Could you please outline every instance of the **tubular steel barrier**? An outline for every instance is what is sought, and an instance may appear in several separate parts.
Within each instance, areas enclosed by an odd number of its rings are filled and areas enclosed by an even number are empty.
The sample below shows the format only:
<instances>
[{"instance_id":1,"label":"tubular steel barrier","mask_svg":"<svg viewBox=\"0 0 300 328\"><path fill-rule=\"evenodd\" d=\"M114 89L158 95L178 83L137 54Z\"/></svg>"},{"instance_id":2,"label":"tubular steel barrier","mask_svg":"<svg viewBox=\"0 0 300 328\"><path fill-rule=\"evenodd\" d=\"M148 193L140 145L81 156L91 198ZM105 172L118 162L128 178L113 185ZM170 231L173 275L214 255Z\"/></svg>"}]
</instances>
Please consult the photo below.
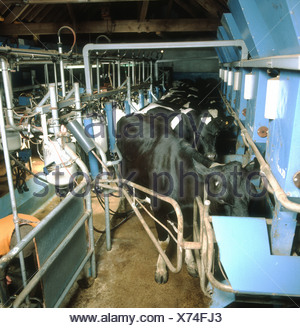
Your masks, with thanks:
<instances>
[{"instance_id":1,"label":"tubular steel barrier","mask_svg":"<svg viewBox=\"0 0 300 328\"><path fill-rule=\"evenodd\" d=\"M87 222L88 240L87 248L80 263L77 263L78 266L74 273L69 274L70 277L57 299L50 301L54 303L53 307L58 307L61 303L74 282L82 270L85 264L90 260L90 270L91 276L95 277L96 273L93 231L91 197L90 192L85 195L84 200L79 192L88 186L86 180L83 180L73 191L69 193L63 201L53 210L30 232L8 253L0 259L0 277L5 279L5 271L11 262L23 249L52 223L56 219L58 221L57 217L62 211L66 212L65 210L69 203L75 200L76 202L85 201L85 209L83 206L83 212L70 228L70 231L60 238L63 239L58 242L58 246L53 250L40 267L32 278L23 289L19 295L17 295L13 303L8 298L8 294L6 290L0 289L0 294L2 306L9 307L17 307L21 306L24 300L32 290L41 280L53 263L63 252L68 244L79 230L80 228L85 230L85 222Z\"/></svg>"},{"instance_id":2,"label":"tubular steel barrier","mask_svg":"<svg viewBox=\"0 0 300 328\"><path fill-rule=\"evenodd\" d=\"M206 296L211 297L206 288L206 278L215 287L223 291L236 293L231 286L226 285L216 280L213 274L212 270L214 258L214 236L213 229L210 222L210 218L208 214L208 210L210 202L206 201L204 206L199 196L195 198L194 205L193 225L194 235L194 242L188 242L183 240L183 218L181 210L177 202L173 199L167 196L162 195L142 186L124 179L114 179L112 180L99 180L96 186L113 191L121 191L131 206L156 248L165 261L168 268L174 273L178 273L182 267L182 249L190 249L194 250L200 279L200 287ZM177 218L177 238L175 241L177 245L177 266L173 265L159 244L156 238L150 229L136 205L136 202L140 204L139 200L133 196L130 195L123 185L126 185L139 190L147 194L169 203L174 208ZM200 213L200 226L198 225L197 214ZM114 186L111 184L118 184L123 187ZM168 228L161 224L165 229L169 232ZM152 218L157 221L153 216Z\"/></svg>"}]
</instances>

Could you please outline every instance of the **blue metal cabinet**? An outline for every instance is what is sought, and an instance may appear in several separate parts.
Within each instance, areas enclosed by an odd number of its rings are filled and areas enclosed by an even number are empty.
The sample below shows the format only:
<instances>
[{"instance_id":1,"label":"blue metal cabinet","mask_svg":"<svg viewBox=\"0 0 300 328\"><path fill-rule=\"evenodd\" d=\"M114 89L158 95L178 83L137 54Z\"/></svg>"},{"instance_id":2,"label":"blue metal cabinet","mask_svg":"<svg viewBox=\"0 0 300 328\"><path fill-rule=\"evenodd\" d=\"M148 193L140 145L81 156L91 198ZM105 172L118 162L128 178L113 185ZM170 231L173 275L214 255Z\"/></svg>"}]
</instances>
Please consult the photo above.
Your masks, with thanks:
<instances>
[{"instance_id":1,"label":"blue metal cabinet","mask_svg":"<svg viewBox=\"0 0 300 328\"><path fill-rule=\"evenodd\" d=\"M268 138L259 136L259 128L268 126L268 120L264 117L265 103L266 92L267 82L269 77L266 70L257 69L253 69L252 72L255 78L254 93L253 98L247 101L247 108L246 113L245 126L254 141L261 152L261 153L265 153L265 145Z\"/></svg>"}]
</instances>

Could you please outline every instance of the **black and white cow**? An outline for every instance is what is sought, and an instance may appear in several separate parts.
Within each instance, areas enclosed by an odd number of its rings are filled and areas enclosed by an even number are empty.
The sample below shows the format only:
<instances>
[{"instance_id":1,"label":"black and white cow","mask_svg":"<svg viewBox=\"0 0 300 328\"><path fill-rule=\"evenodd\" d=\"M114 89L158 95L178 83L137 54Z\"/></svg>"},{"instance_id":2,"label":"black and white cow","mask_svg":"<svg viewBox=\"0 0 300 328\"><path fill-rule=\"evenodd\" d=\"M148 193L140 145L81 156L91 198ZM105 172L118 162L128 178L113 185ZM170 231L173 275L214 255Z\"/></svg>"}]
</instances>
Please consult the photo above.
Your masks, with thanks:
<instances>
[{"instance_id":1,"label":"black and white cow","mask_svg":"<svg viewBox=\"0 0 300 328\"><path fill-rule=\"evenodd\" d=\"M157 103L153 103L146 106L135 114L149 114L157 117L161 116L165 121L175 132L177 136L184 139L194 146L198 151L211 160L215 160L217 155L216 146L217 139L220 133L230 127L234 120L232 116L226 117L228 116L219 115L213 109L204 110L200 112L190 108L181 109L177 110L172 107L159 105Z\"/></svg>"},{"instance_id":2,"label":"black and white cow","mask_svg":"<svg viewBox=\"0 0 300 328\"><path fill-rule=\"evenodd\" d=\"M211 201L210 214L241 216L248 216L248 205L250 197L250 181L247 177L254 169L252 162L243 169L240 162L234 162L224 165L218 165L212 168L207 168L213 163L193 148L183 139L179 139L162 117L154 117L148 114L139 114L125 117L118 122L118 137L117 144L123 157L123 177L131 176L130 180L159 193L169 196L177 201L183 214L184 222L184 238L187 239L192 233L193 203L196 196L203 197L204 187L206 188L209 200ZM168 220L176 224L176 216L171 205L151 196L151 204L155 217L166 225ZM156 283L166 283L168 279L167 267L163 258L159 255L155 276ZM169 236L166 230L156 223L158 239L164 250L166 249L169 241ZM195 276L197 272L191 251L185 250L185 260L190 274Z\"/></svg>"}]
</instances>

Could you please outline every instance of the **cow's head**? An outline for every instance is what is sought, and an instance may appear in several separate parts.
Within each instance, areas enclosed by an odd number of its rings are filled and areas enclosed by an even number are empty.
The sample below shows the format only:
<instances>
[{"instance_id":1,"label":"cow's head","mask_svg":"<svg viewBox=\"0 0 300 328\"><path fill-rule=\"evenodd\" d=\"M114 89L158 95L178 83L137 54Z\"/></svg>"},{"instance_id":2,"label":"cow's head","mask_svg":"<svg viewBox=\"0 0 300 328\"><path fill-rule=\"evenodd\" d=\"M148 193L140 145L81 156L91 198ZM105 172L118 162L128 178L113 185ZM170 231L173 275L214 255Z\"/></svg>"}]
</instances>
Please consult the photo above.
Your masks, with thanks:
<instances>
[{"instance_id":1,"label":"cow's head","mask_svg":"<svg viewBox=\"0 0 300 328\"><path fill-rule=\"evenodd\" d=\"M243 168L241 163L236 161L223 165L218 165L208 169L204 168L202 164L194 161L195 168L198 173L204 175L204 180L207 197L211 202L211 214L216 215L245 216L249 216L249 204L252 197L263 197L266 192L256 193L251 180L252 179L259 176L259 165L256 159L244 167Z\"/></svg>"},{"instance_id":2,"label":"cow's head","mask_svg":"<svg viewBox=\"0 0 300 328\"><path fill-rule=\"evenodd\" d=\"M202 153L211 160L215 160L217 157L216 144L218 135L223 131L230 128L234 120L232 116L227 117L223 116L219 116L215 118L211 116L205 117L206 122L209 120L208 124L204 124L200 135L197 141L197 147L198 151Z\"/></svg>"}]
</instances>

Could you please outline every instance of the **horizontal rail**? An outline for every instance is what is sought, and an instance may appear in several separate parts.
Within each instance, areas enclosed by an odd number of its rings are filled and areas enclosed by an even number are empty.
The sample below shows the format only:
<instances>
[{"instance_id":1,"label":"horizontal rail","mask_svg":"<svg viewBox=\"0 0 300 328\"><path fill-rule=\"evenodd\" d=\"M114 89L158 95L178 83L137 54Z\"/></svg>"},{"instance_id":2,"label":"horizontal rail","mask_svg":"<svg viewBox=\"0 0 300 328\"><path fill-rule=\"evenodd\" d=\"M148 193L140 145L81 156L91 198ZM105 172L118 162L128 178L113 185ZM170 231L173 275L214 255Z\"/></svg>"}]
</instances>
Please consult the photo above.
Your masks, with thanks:
<instances>
[{"instance_id":1,"label":"horizontal rail","mask_svg":"<svg viewBox=\"0 0 300 328\"><path fill-rule=\"evenodd\" d=\"M167 196L162 195L157 193L152 190L132 182L130 182L124 179L118 180L99 180L97 186L105 189L109 189L115 191L121 191L124 195L127 200L143 226L145 230L154 244L157 249L159 253L163 258L167 266L172 272L176 273L180 271L182 267L182 249L184 244L183 239L183 218L181 210L177 202L173 199ZM106 183L120 183L125 184L131 187L139 190L147 194L160 199L164 201L169 203L174 208L177 218L177 231L177 265L175 266L173 265L159 244L156 238L143 218L139 210L135 204L134 197L130 196L128 192L123 188L116 187Z\"/></svg>"},{"instance_id":2,"label":"horizontal rail","mask_svg":"<svg viewBox=\"0 0 300 328\"><path fill-rule=\"evenodd\" d=\"M300 55L298 54L296 55L291 55L275 56L246 60L236 61L231 63L227 63L221 64L225 67L229 67L252 68L272 68L292 70L300 70Z\"/></svg>"}]
</instances>

